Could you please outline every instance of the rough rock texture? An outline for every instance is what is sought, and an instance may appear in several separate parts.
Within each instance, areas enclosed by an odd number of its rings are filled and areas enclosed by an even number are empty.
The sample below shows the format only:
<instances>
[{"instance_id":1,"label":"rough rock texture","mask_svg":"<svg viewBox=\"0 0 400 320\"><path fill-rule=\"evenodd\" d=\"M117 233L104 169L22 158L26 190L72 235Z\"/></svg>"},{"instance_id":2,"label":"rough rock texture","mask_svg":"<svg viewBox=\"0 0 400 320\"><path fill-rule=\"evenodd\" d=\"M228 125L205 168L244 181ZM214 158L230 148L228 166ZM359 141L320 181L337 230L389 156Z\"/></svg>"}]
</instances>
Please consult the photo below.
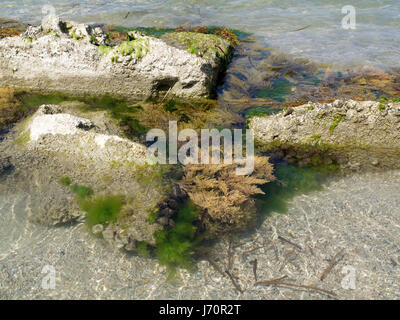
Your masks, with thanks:
<instances>
[{"instance_id":1,"label":"rough rock texture","mask_svg":"<svg viewBox=\"0 0 400 320\"><path fill-rule=\"evenodd\" d=\"M144 36L137 33L131 35L132 41L123 43L118 47L106 47L106 35L100 27L61 21L58 17L52 16L39 27L29 27L22 36L4 38L0 40L0 85L21 88L31 88L42 91L59 90L73 93L108 94L139 98L147 97L160 90L170 90L178 96L194 97L199 96L208 96L214 92L218 76L227 64L218 52L201 56L191 53L185 48L179 48L168 44L164 41L153 37ZM220 37L218 45L228 58L232 50L231 44ZM209 39L214 41L215 36Z\"/></svg>"},{"instance_id":2,"label":"rough rock texture","mask_svg":"<svg viewBox=\"0 0 400 320\"><path fill-rule=\"evenodd\" d=\"M29 196L29 220L51 226L83 219L85 215L81 208L77 197L68 186L63 185L60 181L62 177L69 177L72 183L93 188L94 196L107 197L114 195L122 195L124 202L121 212L124 223L110 223L104 231L104 238L117 247L135 251L136 241L144 241L154 245L153 233L163 227L158 223L150 223L149 216L167 196L166 191L161 188L161 181L152 181L152 184L143 184L137 175L146 163L146 147L114 134L119 132L113 121L103 112L85 112L87 118L82 118L79 110L74 113L73 103L61 106L53 105L42 105L36 113L16 127L0 145L0 152L2 156L0 171L15 168L12 173L4 176L5 184L15 181L17 192L26 192Z\"/></svg>"},{"instance_id":3,"label":"rough rock texture","mask_svg":"<svg viewBox=\"0 0 400 320\"><path fill-rule=\"evenodd\" d=\"M13 168L13 166L11 162L10 157L6 157L4 158L0 158L0 175L4 174L7 171Z\"/></svg>"},{"instance_id":4,"label":"rough rock texture","mask_svg":"<svg viewBox=\"0 0 400 320\"><path fill-rule=\"evenodd\" d=\"M326 104L310 103L293 109L289 112L283 112L272 116L251 118L249 125L254 131L256 141L263 150L278 151L284 156L301 164L320 166L338 163L343 169L360 170L358 169L400 168L400 103L393 103L383 104L378 102L368 101L360 102L351 100L347 101L336 100L335 102Z\"/></svg>"}]
</instances>

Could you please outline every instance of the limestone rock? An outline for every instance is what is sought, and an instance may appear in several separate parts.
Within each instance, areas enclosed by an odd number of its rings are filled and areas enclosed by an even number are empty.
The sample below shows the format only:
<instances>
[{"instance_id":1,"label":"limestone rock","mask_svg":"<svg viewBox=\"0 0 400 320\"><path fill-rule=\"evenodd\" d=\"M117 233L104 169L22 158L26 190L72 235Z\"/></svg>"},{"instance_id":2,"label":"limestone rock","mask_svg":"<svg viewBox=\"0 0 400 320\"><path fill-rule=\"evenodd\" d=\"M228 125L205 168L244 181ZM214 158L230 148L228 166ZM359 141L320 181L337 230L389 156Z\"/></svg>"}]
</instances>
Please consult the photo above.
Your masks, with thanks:
<instances>
[{"instance_id":1,"label":"limestone rock","mask_svg":"<svg viewBox=\"0 0 400 320\"><path fill-rule=\"evenodd\" d=\"M106 46L107 37L101 26L92 26L69 21L63 22L56 16L51 16L39 27L29 27L22 36L8 37L0 40L0 86L23 88L32 88L43 91L59 90L72 93L100 95L108 94L136 98L145 98L158 92L169 90L177 96L191 97L208 96L214 92L219 74L225 69L233 50L231 43L215 35L200 35L202 51L187 47L181 37L193 37L192 33L175 33L167 38L150 37L135 33L131 35L131 41L124 42L118 46ZM174 44L171 38L178 37Z\"/></svg>"},{"instance_id":2,"label":"limestone rock","mask_svg":"<svg viewBox=\"0 0 400 320\"><path fill-rule=\"evenodd\" d=\"M114 134L117 130L113 128L113 120L104 112L85 112L85 119L80 112L68 105L43 105L29 118L15 127L17 140L10 141L12 147L8 148L7 143L12 136L13 131L0 146L2 151L2 158L0 162L0 172L8 168L12 162L15 168L12 174L5 176L5 184L12 184L15 188L29 196L29 220L48 226L52 226L84 220L86 214L83 210L79 199L70 186L61 183L61 178L68 177L71 184L93 188L94 195L90 199L105 198L115 195L121 196L124 201L120 214L122 218L105 226L95 225L91 231L96 234L102 233L105 238L109 239L116 248L134 249L136 241L144 241L150 244L155 244L153 233L162 229L161 224L149 222L149 213L169 196L160 186L162 182L156 181L151 185L145 185L138 177L138 172L147 162L145 146ZM15 142L21 137L25 137L16 146Z\"/></svg>"},{"instance_id":3,"label":"limestone rock","mask_svg":"<svg viewBox=\"0 0 400 320\"><path fill-rule=\"evenodd\" d=\"M282 113L264 117L254 117L250 119L249 126L253 130L256 141L259 147L265 150L282 152L286 158L308 165L325 165L333 162L339 164L343 169L358 170L365 169L400 168L400 120L399 113L400 103L392 103L382 104L378 102L370 101L337 100L332 103L323 104L317 103L310 103L294 108L292 114L286 115Z\"/></svg>"}]
</instances>

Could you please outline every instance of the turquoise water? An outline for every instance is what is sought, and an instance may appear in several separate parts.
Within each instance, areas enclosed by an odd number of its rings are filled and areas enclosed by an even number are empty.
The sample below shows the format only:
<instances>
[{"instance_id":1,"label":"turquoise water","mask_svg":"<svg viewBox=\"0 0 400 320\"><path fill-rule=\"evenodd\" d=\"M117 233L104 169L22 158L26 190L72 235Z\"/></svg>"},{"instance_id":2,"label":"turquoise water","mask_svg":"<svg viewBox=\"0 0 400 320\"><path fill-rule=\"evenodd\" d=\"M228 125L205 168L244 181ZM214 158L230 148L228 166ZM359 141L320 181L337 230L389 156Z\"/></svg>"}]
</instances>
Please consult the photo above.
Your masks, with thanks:
<instances>
[{"instance_id":1,"label":"turquoise water","mask_svg":"<svg viewBox=\"0 0 400 320\"><path fill-rule=\"evenodd\" d=\"M166 26L173 27L186 24L197 25L223 25L251 32L266 45L294 55L308 57L319 62L334 62L341 66L376 66L381 67L400 66L400 0L354 0L350 1L322 0L207 0L200 1L154 0L119 0L115 1L101 0L57 0L53 1L43 0L25 0L9 1L0 1L0 17L15 18L31 23L40 21L45 15L41 12L44 5L49 4L53 5L56 13L66 18L96 23L101 22L129 26ZM343 30L340 22L344 16L340 10L346 5L353 5L356 9L356 30ZM305 27L302 31L294 31Z\"/></svg>"}]
</instances>

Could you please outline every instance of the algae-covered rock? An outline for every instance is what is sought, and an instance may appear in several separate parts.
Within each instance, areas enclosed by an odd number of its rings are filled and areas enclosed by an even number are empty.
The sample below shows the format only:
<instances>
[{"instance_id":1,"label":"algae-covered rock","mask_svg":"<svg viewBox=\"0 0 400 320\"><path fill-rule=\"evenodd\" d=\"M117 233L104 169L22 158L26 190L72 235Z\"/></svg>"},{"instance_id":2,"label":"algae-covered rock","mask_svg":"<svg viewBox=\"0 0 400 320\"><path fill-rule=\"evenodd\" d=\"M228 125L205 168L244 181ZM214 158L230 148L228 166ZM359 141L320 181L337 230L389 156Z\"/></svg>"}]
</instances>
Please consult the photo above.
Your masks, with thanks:
<instances>
[{"instance_id":1,"label":"algae-covered rock","mask_svg":"<svg viewBox=\"0 0 400 320\"><path fill-rule=\"evenodd\" d=\"M275 115L260 117L254 117L249 120L249 127L254 130L254 136L259 147L266 151L278 151L292 162L319 167L331 167L337 164L343 169L348 170L387 168L400 168L399 158L400 152L400 103L389 102L383 103L371 101L355 101L351 100L345 101L337 100L329 104L309 103Z\"/></svg>"},{"instance_id":2,"label":"algae-covered rock","mask_svg":"<svg viewBox=\"0 0 400 320\"><path fill-rule=\"evenodd\" d=\"M16 98L14 94L14 90L7 88L0 88L0 131L6 129L13 123L19 120L23 116L23 112L19 108L19 102Z\"/></svg>"},{"instance_id":3,"label":"algae-covered rock","mask_svg":"<svg viewBox=\"0 0 400 320\"><path fill-rule=\"evenodd\" d=\"M184 33L173 33L164 39L143 35L137 32L130 33L127 40L115 46L107 43L107 35L100 26L87 25L69 21L62 21L56 16L51 16L39 26L30 26L21 36L9 37L0 40L0 85L22 88L31 88L42 91L59 90L74 93L109 94L134 98L142 98L150 96L159 91L169 91L177 96L194 97L211 95L215 90L218 77L225 69L233 48L230 42L216 35ZM169 43L179 43L178 47ZM189 45L189 49L184 45Z\"/></svg>"},{"instance_id":4,"label":"algae-covered rock","mask_svg":"<svg viewBox=\"0 0 400 320\"><path fill-rule=\"evenodd\" d=\"M117 135L118 131L115 120L110 118L105 112L87 112L83 114L74 103L59 105L43 105L31 117L20 123L2 144L2 167L8 167L7 163L12 163L15 168L12 175L8 175L4 178L17 189L29 195L30 209L29 220L49 226L81 220L85 220L90 233L98 233L98 225L102 223L104 230L104 237L116 247L135 251L137 241L155 244L154 233L164 227L155 220L151 221L149 215L157 213L158 206L166 200L170 192L164 182L161 168L148 164L145 146ZM11 139L14 133L17 139Z\"/></svg>"}]
</instances>

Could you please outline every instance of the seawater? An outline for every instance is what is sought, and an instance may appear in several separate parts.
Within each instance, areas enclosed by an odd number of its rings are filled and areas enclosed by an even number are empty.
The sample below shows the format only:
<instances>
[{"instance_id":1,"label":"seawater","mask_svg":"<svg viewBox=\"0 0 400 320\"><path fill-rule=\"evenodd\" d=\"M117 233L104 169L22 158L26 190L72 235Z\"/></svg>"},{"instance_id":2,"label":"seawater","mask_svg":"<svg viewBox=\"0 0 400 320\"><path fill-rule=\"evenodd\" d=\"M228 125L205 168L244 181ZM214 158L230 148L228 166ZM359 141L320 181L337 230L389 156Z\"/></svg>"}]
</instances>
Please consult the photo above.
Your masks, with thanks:
<instances>
[{"instance_id":1,"label":"seawater","mask_svg":"<svg viewBox=\"0 0 400 320\"><path fill-rule=\"evenodd\" d=\"M344 67L355 66L377 66L381 68L400 66L400 0L354 0L350 1L320 0L206 0L201 1L189 0L185 1L169 0L118 0L114 1L102 0L21 0L11 1L0 1L0 17L20 19L25 22L38 23L50 10L41 11L45 5L53 5L55 13L65 18L94 23L109 23L131 27L140 26L146 27L161 26L174 27L182 25L222 25L252 33L256 37L266 46L276 48L287 54L310 58L318 62L331 62ZM346 30L342 28L342 6L351 5L356 8L356 30Z\"/></svg>"}]
</instances>

